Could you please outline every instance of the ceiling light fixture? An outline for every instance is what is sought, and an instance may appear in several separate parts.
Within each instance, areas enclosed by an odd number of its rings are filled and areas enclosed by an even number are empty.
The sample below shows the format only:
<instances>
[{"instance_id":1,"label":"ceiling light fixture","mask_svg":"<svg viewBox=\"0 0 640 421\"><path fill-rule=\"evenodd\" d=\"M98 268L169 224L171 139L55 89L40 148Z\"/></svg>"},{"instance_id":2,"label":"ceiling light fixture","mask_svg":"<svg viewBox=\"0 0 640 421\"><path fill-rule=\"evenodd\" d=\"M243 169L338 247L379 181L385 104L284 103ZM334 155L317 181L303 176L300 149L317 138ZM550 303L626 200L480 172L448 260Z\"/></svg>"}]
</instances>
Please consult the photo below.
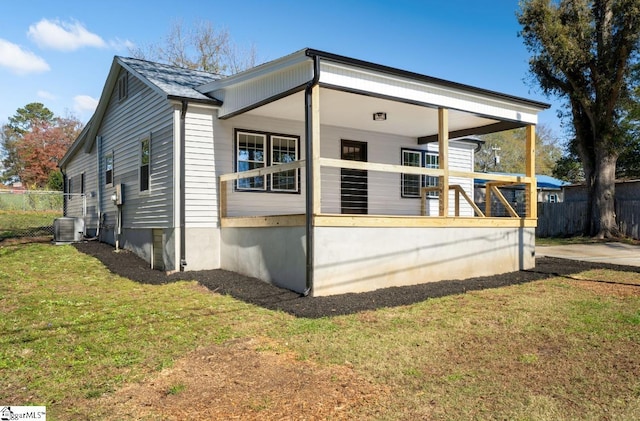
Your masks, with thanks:
<instances>
[{"instance_id":1,"label":"ceiling light fixture","mask_svg":"<svg viewBox=\"0 0 640 421\"><path fill-rule=\"evenodd\" d=\"M387 116L386 112L375 112L377 113L373 113L373 120L376 121L385 121L387 118Z\"/></svg>"}]
</instances>

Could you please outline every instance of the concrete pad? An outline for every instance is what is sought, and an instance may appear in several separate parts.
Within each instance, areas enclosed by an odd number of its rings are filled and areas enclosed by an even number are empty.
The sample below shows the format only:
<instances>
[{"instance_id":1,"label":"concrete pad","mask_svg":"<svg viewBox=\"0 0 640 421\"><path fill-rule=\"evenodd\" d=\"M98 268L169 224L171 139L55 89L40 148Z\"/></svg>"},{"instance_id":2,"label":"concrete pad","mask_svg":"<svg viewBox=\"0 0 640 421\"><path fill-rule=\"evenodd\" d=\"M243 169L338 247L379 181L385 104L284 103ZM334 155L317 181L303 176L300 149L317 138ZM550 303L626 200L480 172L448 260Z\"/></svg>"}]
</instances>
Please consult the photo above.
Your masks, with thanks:
<instances>
[{"instance_id":1,"label":"concrete pad","mask_svg":"<svg viewBox=\"0 0 640 421\"><path fill-rule=\"evenodd\" d=\"M536 257L552 257L592 262L634 266L640 266L640 246L614 242L609 243L600 243L578 244L554 246L536 246Z\"/></svg>"}]
</instances>

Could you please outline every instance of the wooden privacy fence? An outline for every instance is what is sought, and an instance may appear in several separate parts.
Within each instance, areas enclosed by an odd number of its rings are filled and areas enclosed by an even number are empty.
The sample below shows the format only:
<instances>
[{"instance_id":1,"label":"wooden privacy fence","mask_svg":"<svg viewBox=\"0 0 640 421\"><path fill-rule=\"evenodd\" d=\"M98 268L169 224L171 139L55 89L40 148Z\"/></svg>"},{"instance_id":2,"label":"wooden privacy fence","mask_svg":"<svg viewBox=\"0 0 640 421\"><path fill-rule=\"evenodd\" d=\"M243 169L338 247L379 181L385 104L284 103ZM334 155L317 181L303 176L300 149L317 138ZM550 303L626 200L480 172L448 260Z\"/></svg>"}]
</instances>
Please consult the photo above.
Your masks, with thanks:
<instances>
[{"instance_id":1,"label":"wooden privacy fence","mask_svg":"<svg viewBox=\"0 0 640 421\"><path fill-rule=\"evenodd\" d=\"M541 237L561 237L579 235L583 233L587 212L587 201L572 201L570 202L546 203L538 203L538 224L536 230L536 236ZM640 200L616 200L616 218L620 229L623 234L634 239L640 239Z\"/></svg>"}]
</instances>

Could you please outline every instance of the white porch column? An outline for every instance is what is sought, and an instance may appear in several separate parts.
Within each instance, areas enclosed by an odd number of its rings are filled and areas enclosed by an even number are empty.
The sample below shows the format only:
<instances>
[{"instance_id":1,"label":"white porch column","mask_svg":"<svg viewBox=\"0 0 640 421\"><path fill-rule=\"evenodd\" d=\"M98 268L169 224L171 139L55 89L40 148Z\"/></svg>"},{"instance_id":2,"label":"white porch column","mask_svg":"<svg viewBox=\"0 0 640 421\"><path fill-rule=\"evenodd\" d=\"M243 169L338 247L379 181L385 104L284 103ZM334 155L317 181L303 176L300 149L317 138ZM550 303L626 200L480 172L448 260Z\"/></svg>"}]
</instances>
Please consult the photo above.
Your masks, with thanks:
<instances>
[{"instance_id":1,"label":"white porch column","mask_svg":"<svg viewBox=\"0 0 640 421\"><path fill-rule=\"evenodd\" d=\"M439 177L439 185L440 189L439 200L439 216L444 217L448 216L449 212L449 172L448 159L449 143L448 109L444 108L439 108L438 113L438 135L439 157L439 167L444 171L444 175Z\"/></svg>"},{"instance_id":2,"label":"white porch column","mask_svg":"<svg viewBox=\"0 0 640 421\"><path fill-rule=\"evenodd\" d=\"M311 94L311 112L312 116L311 120L312 130L312 156L306 158L312 160L311 165L313 169L313 200L312 214L317 215L321 213L321 171L319 159L321 155L320 150L320 88L317 83L312 89Z\"/></svg>"}]
</instances>

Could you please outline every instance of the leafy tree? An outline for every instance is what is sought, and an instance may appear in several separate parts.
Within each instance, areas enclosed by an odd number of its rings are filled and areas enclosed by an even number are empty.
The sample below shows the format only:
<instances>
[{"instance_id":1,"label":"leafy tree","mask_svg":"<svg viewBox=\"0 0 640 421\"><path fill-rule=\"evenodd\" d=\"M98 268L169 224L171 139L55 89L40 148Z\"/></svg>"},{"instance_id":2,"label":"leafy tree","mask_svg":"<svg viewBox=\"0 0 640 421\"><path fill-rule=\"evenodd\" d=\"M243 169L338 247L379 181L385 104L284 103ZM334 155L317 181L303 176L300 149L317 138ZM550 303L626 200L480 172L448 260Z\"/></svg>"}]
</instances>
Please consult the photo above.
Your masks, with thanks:
<instances>
[{"instance_id":1,"label":"leafy tree","mask_svg":"<svg viewBox=\"0 0 640 421\"><path fill-rule=\"evenodd\" d=\"M57 117L49 110L40 103L32 103L22 108L18 109L15 115L9 118L9 123L3 125L0 134L4 151L3 164L5 170L1 177L5 181L21 181L27 186L39 188L48 186L50 181L55 184L55 180L61 176L56 175L58 162L79 134L82 128L81 122L74 117Z\"/></svg>"},{"instance_id":2,"label":"leafy tree","mask_svg":"<svg viewBox=\"0 0 640 421\"><path fill-rule=\"evenodd\" d=\"M41 103L28 103L26 106L17 110L15 116L9 117L9 121L8 125L10 129L21 135L31 130L34 124L41 121L48 122L53 122L55 118L54 113L47 108Z\"/></svg>"},{"instance_id":3,"label":"leafy tree","mask_svg":"<svg viewBox=\"0 0 640 421\"><path fill-rule=\"evenodd\" d=\"M566 100L571 112L570 117L574 134L573 145L577 151L583 167L589 200L588 226L584 230L589 234L603 239L619 235L614 206L616 163L625 145L624 130L620 123L625 102L628 98L632 87L630 78L632 66L636 62L640 43L640 0L523 0L517 17L522 27L520 34L530 53L530 71L544 92L549 95L556 95Z\"/></svg>"},{"instance_id":4,"label":"leafy tree","mask_svg":"<svg viewBox=\"0 0 640 421\"><path fill-rule=\"evenodd\" d=\"M495 172L524 173L526 160L524 145L526 133L524 129L516 129L480 136L486 142L482 149L475 156L475 170L485 172ZM536 131L536 174L551 175L556 162L561 156L561 150L551 130L543 125L539 125Z\"/></svg>"},{"instance_id":5,"label":"leafy tree","mask_svg":"<svg viewBox=\"0 0 640 421\"><path fill-rule=\"evenodd\" d=\"M624 147L620 154L617 167L616 176L619 178L640 178L640 64L635 64L632 79L635 83L635 86L631 93L630 97L624 106L624 116L621 123L623 127L625 139L624 142Z\"/></svg>"},{"instance_id":6,"label":"leafy tree","mask_svg":"<svg viewBox=\"0 0 640 421\"><path fill-rule=\"evenodd\" d=\"M137 47L129 50L130 55L137 58L165 63L189 69L200 70L222 75L235 73L256 66L256 55L254 46L246 50L242 50L232 42L228 31L223 28L216 28L210 21L198 21L189 29L185 29L181 21L175 21L165 39L164 42Z\"/></svg>"},{"instance_id":7,"label":"leafy tree","mask_svg":"<svg viewBox=\"0 0 640 421\"><path fill-rule=\"evenodd\" d=\"M553 170L552 175L557 178L566 181L573 183L584 182L584 173L578 157L574 155L565 155L558 160Z\"/></svg>"},{"instance_id":8,"label":"leafy tree","mask_svg":"<svg viewBox=\"0 0 640 421\"><path fill-rule=\"evenodd\" d=\"M46 186L48 190L53 191L64 191L64 179L61 171L57 170L50 173Z\"/></svg>"},{"instance_id":9,"label":"leafy tree","mask_svg":"<svg viewBox=\"0 0 640 421\"><path fill-rule=\"evenodd\" d=\"M24 107L17 110L15 115L9 118L7 124L3 125L0 131L0 143L2 151L2 157L3 171L0 177L0 181L7 182L14 182L20 179L19 174L24 170L24 165L17 153L18 146L24 134L31 130L34 123L41 121L46 122L50 122L54 121L54 114L41 103L29 103Z\"/></svg>"}]
</instances>

